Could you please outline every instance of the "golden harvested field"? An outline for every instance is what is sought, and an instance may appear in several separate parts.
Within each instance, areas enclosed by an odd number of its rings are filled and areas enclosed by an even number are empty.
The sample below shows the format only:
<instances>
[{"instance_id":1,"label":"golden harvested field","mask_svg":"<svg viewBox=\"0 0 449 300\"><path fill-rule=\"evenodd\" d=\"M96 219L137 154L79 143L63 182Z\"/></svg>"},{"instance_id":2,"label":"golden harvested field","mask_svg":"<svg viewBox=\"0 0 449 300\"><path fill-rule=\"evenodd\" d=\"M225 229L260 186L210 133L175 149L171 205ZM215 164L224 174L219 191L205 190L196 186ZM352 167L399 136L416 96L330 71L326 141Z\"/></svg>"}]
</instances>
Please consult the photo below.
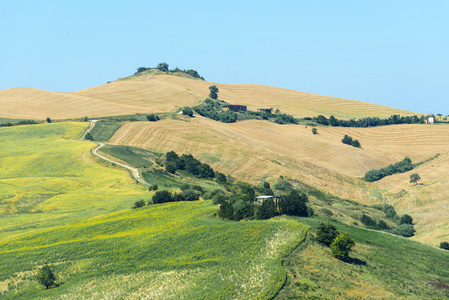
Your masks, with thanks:
<instances>
[{"instance_id":1,"label":"golden harvested field","mask_svg":"<svg viewBox=\"0 0 449 300\"><path fill-rule=\"evenodd\" d=\"M219 88L219 98L233 104L247 105L249 110L255 110L259 108L278 108L283 112L298 117L315 116L321 114L329 116L333 114L338 118L358 118L370 116L387 117L393 114L410 115L415 113L364 102L313 94L267 86L242 84L220 84L178 76L141 74L102 85L70 93L53 92L24 87L0 90L0 104L2 108L0 118L35 119L44 119L48 117L55 119L80 118L85 116L94 117L118 115L125 115L139 113L174 112L180 107L196 105L207 97L209 92L208 86L215 85Z\"/></svg>"},{"instance_id":2,"label":"golden harvested field","mask_svg":"<svg viewBox=\"0 0 449 300\"><path fill-rule=\"evenodd\" d=\"M136 122L124 124L110 140L111 144L136 146L160 152L174 151L180 154L189 153L210 164L217 170L256 184L265 177L268 181L273 181L280 175L296 178L315 187L328 191L338 196L370 204L381 203L387 198L396 206L401 213L408 213L415 218L418 232L417 239L431 243L443 238L449 231L448 213L440 209L449 204L449 198L446 194L449 184L444 178L448 168L449 133L446 126L416 125L402 125L366 128L317 127L319 135L313 135L310 127L299 125L280 125L264 121L251 120L228 124L217 122L197 116L189 121L175 120L165 120L157 122ZM385 167L408 156L416 163L433 157L438 153L443 154L438 158L420 166L413 171L420 173L422 185L414 186L409 183L410 172L387 177L375 183L368 183L359 179L369 170ZM347 134L360 141L363 149L356 148L343 144L340 140Z\"/></svg>"}]
</instances>

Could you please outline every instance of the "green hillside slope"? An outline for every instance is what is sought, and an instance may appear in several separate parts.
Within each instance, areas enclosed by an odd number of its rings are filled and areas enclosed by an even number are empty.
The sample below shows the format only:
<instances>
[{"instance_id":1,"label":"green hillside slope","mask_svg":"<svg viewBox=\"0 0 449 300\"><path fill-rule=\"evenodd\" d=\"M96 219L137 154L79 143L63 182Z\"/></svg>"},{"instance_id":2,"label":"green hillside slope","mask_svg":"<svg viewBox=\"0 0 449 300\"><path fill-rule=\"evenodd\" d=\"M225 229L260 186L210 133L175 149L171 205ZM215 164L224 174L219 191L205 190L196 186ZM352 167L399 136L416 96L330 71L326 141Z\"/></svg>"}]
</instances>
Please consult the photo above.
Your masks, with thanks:
<instances>
[{"instance_id":1,"label":"green hillside slope","mask_svg":"<svg viewBox=\"0 0 449 300\"><path fill-rule=\"evenodd\" d=\"M76 140L87 127L87 123L54 123L26 126L17 126L9 128L0 128L0 139L2 146L0 150L0 241L26 233L40 230L72 222L97 215L128 208L132 202L144 196L152 196L141 188L137 188L127 172L120 169L116 169L99 165L89 152L95 145L95 143Z\"/></svg>"},{"instance_id":2,"label":"green hillside slope","mask_svg":"<svg viewBox=\"0 0 449 300\"><path fill-rule=\"evenodd\" d=\"M234 299L271 298L281 288L286 276L281 264L282 258L292 250L305 236L305 227L296 221L279 218L269 221L231 222L210 218L216 207L208 201L197 201L155 205L136 210L130 210L85 222L61 227L0 243L0 287L7 285L9 290L2 293L6 299L78 298L99 299L140 299L144 298L169 299ZM59 276L60 287L46 290L31 279L43 263L53 263Z\"/></svg>"}]
</instances>

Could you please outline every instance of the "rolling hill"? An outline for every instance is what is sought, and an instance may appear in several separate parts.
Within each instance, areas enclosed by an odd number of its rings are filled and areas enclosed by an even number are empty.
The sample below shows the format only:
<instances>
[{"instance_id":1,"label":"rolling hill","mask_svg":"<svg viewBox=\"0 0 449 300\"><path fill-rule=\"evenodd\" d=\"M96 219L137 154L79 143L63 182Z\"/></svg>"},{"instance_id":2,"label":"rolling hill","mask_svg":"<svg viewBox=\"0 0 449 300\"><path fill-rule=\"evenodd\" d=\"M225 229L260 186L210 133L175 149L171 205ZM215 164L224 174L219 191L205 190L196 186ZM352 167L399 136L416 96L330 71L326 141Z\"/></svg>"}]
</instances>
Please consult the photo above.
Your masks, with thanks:
<instances>
[{"instance_id":1,"label":"rolling hill","mask_svg":"<svg viewBox=\"0 0 449 300\"><path fill-rule=\"evenodd\" d=\"M196 105L207 97L209 85L215 84L219 89L219 98L233 104L247 105L250 110L273 107L296 117L309 117L321 114L344 119L367 117L388 117L393 114L410 115L414 113L368 103L265 86L220 84L182 76L174 76L152 71L141 73L106 84L70 93L49 92L30 88L16 88L0 91L1 118L42 120L48 117L62 122L0 128L0 140L3 146L0 153L0 257L4 263L0 269L0 296L13 299L28 298L73 298L79 294L90 299L115 298L137 299L145 294L157 298L195 299L204 292L209 298L228 299L271 298L277 293L279 300L294 297L327 298L358 298L368 294L378 298L445 297L449 295L449 276L446 272L448 252L432 247L449 240L448 181L445 176L449 170L449 134L447 124L427 125L397 125L368 128L352 128L317 126L318 134L312 134L310 125L282 125L264 120L247 120L234 123L221 123L196 115L192 118L175 113L182 107ZM113 146L131 146L144 157L134 157L123 147L109 148L109 156L119 152L123 161L131 157L137 165L144 162L146 171L158 170L145 178L149 181L157 177L160 188L175 190L187 182L212 189L217 187L217 183L163 173L161 154L173 150L179 154L191 154L217 171L256 185L266 181L273 185L280 178L294 179L298 188L318 189L309 198L319 218L309 219L281 216L265 221L230 222L214 218L217 207L208 200L148 206L138 210L130 210L132 203L141 199L149 202L154 192L131 178L127 171L96 158L90 152L96 143L78 140L89 125L85 122L63 122L64 119L156 113L164 117L158 122L122 121L110 118L97 122L95 136ZM361 228L360 217L364 213L379 217L385 213L367 205L379 205L391 203L400 214L409 213L414 219L416 234L412 240ZM357 244L350 263L332 259L329 250L314 242L315 229L322 220L332 222L355 238ZM423 162L412 171L385 177L380 181L369 183L361 179L367 170L383 168L407 156L415 163ZM53 264L60 275L61 287L45 291L32 280L38 268L47 263ZM340 142L345 133L360 141L362 148L351 147ZM287 286L278 294L286 279L285 270L280 264L285 258L289 264ZM419 173L422 179L417 186L409 182L410 173ZM158 288L162 282L171 282L177 289Z\"/></svg>"},{"instance_id":2,"label":"rolling hill","mask_svg":"<svg viewBox=\"0 0 449 300\"><path fill-rule=\"evenodd\" d=\"M208 96L208 87L215 84L219 89L219 98L233 104L247 105L249 109L254 110L260 107L277 108L296 117L309 117L321 114L329 116L333 114L336 118L357 118L369 116L387 117L394 114L411 115L415 113L364 102L307 93L260 85L245 85L219 84L191 78L158 74L152 75L143 73L98 86L70 93L52 92L29 88L14 88L0 91L0 104L3 108L0 114L0 118L23 119L38 119L42 120L48 117L55 119L62 119L134 114L138 113L175 112L179 107L196 105Z\"/></svg>"}]
</instances>

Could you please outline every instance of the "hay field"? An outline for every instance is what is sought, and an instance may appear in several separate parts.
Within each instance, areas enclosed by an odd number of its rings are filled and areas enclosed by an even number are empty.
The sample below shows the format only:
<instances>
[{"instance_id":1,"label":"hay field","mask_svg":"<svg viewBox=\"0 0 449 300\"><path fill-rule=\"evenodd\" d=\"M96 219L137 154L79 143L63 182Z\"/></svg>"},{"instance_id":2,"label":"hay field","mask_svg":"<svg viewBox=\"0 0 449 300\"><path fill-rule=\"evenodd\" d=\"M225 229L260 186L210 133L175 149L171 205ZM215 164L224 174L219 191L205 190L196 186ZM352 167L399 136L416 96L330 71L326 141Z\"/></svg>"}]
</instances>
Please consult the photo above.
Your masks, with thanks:
<instances>
[{"instance_id":1,"label":"hay field","mask_svg":"<svg viewBox=\"0 0 449 300\"><path fill-rule=\"evenodd\" d=\"M445 162L448 156L449 142L448 126L401 125L365 128L318 127L319 135L312 135L310 127L299 125L280 125L263 121L251 120L228 124L220 123L198 116L187 121L178 120L165 120L151 123L145 122L128 123L121 127L110 140L112 144L134 146L161 152L173 150L178 153L189 153L212 166L216 170L256 184L265 179L272 182L281 175L296 178L308 184L341 197L369 204L383 203L387 197L400 213L408 213L414 217L418 234L417 239L432 244L444 240L449 232L449 217L441 208L449 204L449 198L446 193L449 187L449 182L444 179L447 169ZM412 172L418 172L421 176L423 185L415 187L409 183L410 172L387 177L376 183L367 183L360 179L368 170L381 168L401 160L407 155L416 163L433 157L438 153L442 153L440 157L419 167ZM347 134L360 141L363 149L356 148L343 144L340 140Z\"/></svg>"},{"instance_id":2,"label":"hay field","mask_svg":"<svg viewBox=\"0 0 449 300\"><path fill-rule=\"evenodd\" d=\"M208 87L215 84L220 89L219 98L233 104L247 105L251 111L261 107L266 108L278 108L283 112L299 117L315 116L321 114L328 116L333 115L339 118L351 119L370 116L387 117L393 114L409 115L414 113L364 102L319 95L273 87L259 85L237 84L221 84L183 77L167 75L146 75L132 76L128 78L70 93L53 92L23 87L0 90L0 104L2 108L0 118L35 119L43 120L47 117L54 119L62 119L119 115L126 115L138 113L175 112L179 107L196 105L208 96L209 91Z\"/></svg>"},{"instance_id":3,"label":"hay field","mask_svg":"<svg viewBox=\"0 0 449 300\"><path fill-rule=\"evenodd\" d=\"M193 201L162 204L121 212L75 224L57 227L47 231L0 243L0 258L3 263L0 267L0 287L8 282L10 291L3 294L6 298L39 299L202 299L269 299L277 293L286 279L286 273L282 265L282 259L306 237L306 227L296 221L280 217L269 221L232 222L211 218L211 214L218 208L209 201ZM55 265L62 284L58 288L46 290L25 274L34 274L44 261Z\"/></svg>"},{"instance_id":4,"label":"hay field","mask_svg":"<svg viewBox=\"0 0 449 300\"><path fill-rule=\"evenodd\" d=\"M145 189L136 186L126 171L98 164L97 160L90 154L90 150L94 147L95 143L77 140L88 125L87 123L54 123L46 124L0 128L0 141L2 145L0 152L0 241L49 228L128 208L135 200L152 196Z\"/></svg>"}]
</instances>

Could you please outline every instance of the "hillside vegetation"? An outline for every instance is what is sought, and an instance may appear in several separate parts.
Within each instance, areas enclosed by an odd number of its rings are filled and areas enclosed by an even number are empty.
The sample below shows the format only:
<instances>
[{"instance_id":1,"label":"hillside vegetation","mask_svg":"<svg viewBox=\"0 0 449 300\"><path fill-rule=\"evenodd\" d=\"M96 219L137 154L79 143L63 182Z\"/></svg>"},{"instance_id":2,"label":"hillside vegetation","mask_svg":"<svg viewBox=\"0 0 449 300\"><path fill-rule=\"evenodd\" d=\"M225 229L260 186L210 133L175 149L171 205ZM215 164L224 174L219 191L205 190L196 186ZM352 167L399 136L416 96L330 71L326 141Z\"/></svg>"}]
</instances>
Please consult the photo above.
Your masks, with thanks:
<instances>
[{"instance_id":1,"label":"hillside vegetation","mask_svg":"<svg viewBox=\"0 0 449 300\"><path fill-rule=\"evenodd\" d=\"M110 140L112 144L134 146L163 153L172 150L182 154L189 153L212 165L215 170L254 183L259 183L262 179L272 181L281 175L299 179L307 184L329 192L343 198L356 200L368 204L383 204L387 199L402 212L415 216L417 233L416 239L435 245L447 237L443 233L449 226L448 215L445 211L437 209L449 204L449 200L444 191L449 188L449 183L443 175L447 170L447 166L444 162L448 159L449 133L444 125L435 126L419 125L403 125L363 128L319 127L319 135L313 135L308 127L297 125L280 125L264 121L251 120L226 124L197 116L186 120L163 120L155 123L143 122L132 122L123 125ZM438 153L442 154L438 158L417 167L414 171L422 175L422 185L414 186L409 183L409 173L397 174L372 183L365 182L362 178L365 173L372 169L379 169L409 157L416 163L427 160L433 157ZM363 144L363 149L347 146L340 142L346 133Z\"/></svg>"},{"instance_id":2,"label":"hillside vegetation","mask_svg":"<svg viewBox=\"0 0 449 300\"><path fill-rule=\"evenodd\" d=\"M7 299L78 298L100 299L113 298L139 299L146 297L161 299L196 299L204 297L211 299L230 299L271 298L281 287L287 275L281 265L282 258L305 238L305 227L294 220L277 219L267 222L255 221L238 223L217 220L209 218L217 208L206 202L182 202L158 205L111 215L27 236L20 239L12 239L0 244L0 258L3 263L0 268L0 288L9 285L9 291L3 294ZM54 263L61 284L57 289L43 290L31 277L43 263Z\"/></svg>"}]
</instances>

